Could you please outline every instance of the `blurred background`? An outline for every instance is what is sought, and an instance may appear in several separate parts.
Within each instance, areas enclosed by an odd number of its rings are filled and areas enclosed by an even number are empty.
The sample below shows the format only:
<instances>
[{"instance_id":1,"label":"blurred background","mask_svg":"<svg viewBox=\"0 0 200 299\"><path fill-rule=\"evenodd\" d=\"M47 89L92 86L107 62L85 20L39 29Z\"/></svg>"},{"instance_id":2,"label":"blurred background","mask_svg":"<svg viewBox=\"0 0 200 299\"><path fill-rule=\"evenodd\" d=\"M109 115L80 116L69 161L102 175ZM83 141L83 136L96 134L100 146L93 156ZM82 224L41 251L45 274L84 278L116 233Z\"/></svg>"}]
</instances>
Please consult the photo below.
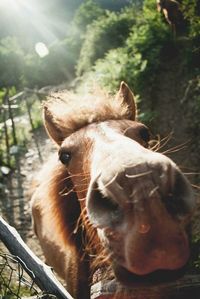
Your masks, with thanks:
<instances>
[{"instance_id":1,"label":"blurred background","mask_svg":"<svg viewBox=\"0 0 200 299\"><path fill-rule=\"evenodd\" d=\"M157 139L163 140L161 150L174 159L192 182L197 194L199 181L200 155L200 16L200 0L157 1L152 0L9 0L0 0L0 196L0 212L8 221L18 229L28 244L34 248L29 208L30 185L41 164L54 149L48 139L42 126L42 102L51 90L71 89L79 93L84 92L93 84L98 84L112 93L117 91L121 80L126 81L135 93L139 111L139 119L149 126ZM197 223L194 243L200 244L199 224ZM196 256L196 269L200 269L200 258Z\"/></svg>"}]
</instances>

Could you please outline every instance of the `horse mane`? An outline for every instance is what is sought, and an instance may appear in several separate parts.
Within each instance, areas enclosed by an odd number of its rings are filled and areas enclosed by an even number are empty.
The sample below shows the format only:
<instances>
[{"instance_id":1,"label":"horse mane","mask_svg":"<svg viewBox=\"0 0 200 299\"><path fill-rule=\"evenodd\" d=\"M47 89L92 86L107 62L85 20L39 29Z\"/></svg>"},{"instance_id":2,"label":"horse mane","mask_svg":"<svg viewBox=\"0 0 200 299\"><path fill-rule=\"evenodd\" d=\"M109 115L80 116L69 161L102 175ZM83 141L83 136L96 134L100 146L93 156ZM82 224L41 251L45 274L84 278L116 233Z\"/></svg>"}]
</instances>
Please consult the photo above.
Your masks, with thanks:
<instances>
[{"instance_id":1,"label":"horse mane","mask_svg":"<svg viewBox=\"0 0 200 299\"><path fill-rule=\"evenodd\" d=\"M121 119L125 119L129 118L130 111L127 104L122 99L109 95L105 90L101 90L100 88L94 90L94 91L87 94L82 97L76 94L66 91L56 93L52 93L44 104L44 109L46 113L50 114L53 120L54 124L58 125L66 137L83 127L95 122L99 122L108 120L112 119L116 120Z\"/></svg>"},{"instance_id":2,"label":"horse mane","mask_svg":"<svg viewBox=\"0 0 200 299\"><path fill-rule=\"evenodd\" d=\"M73 186L69 178L69 174L65 168L62 164L58 162L57 155L53 154L48 161L44 166L36 178L34 182L35 188L37 185L41 187L35 191L37 199L37 190L38 190L41 195L42 191L43 200L38 202L35 199L35 209L39 203L38 212L43 213L42 211L46 211L44 217L51 220L57 233L57 237L65 244L70 241L73 236L73 230L75 229L77 220L80 214L80 206L75 192L73 192ZM44 182L44 177L47 179ZM49 196L44 196L47 194Z\"/></svg>"}]
</instances>

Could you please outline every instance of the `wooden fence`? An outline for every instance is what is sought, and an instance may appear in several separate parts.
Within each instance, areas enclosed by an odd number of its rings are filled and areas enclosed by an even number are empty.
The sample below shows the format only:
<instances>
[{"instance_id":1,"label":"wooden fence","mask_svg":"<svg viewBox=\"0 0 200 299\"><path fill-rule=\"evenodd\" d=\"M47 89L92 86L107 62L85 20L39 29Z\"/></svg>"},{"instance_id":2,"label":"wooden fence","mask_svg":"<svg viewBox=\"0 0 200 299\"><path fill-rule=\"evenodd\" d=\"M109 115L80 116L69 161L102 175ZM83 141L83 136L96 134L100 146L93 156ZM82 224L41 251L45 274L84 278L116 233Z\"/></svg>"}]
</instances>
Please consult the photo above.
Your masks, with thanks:
<instances>
[{"instance_id":1,"label":"wooden fence","mask_svg":"<svg viewBox=\"0 0 200 299\"><path fill-rule=\"evenodd\" d=\"M8 89L3 97L3 102L0 108L1 121L0 126L1 132L0 141L5 144L5 162L8 167L11 167L11 160L12 156L17 154L19 149L19 143L17 131L16 126L16 122L22 122L25 120L24 117L26 117L26 121L27 125L30 129L30 131L34 131L35 127L32 115L32 104L37 102L41 103L42 99L48 94L38 90L36 90L26 88L12 97L8 97L9 91ZM39 146L35 137L35 142L40 160L42 160L42 157ZM34 139L34 133L33 136Z\"/></svg>"}]
</instances>

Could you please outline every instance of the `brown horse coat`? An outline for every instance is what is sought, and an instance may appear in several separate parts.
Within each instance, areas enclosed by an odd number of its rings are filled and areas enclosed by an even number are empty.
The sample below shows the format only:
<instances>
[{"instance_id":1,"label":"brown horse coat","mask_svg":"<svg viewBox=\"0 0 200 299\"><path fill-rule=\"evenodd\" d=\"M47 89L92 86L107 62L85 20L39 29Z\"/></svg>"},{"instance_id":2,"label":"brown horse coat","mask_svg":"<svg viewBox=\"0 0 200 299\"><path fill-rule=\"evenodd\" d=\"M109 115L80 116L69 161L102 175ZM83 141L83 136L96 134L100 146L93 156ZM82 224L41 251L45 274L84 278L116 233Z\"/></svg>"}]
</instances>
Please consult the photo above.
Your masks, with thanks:
<instances>
[{"instance_id":1,"label":"brown horse coat","mask_svg":"<svg viewBox=\"0 0 200 299\"><path fill-rule=\"evenodd\" d=\"M69 93L54 95L44 104L44 121L48 133L58 146L59 160L56 154L48 161L40 174L31 203L34 227L47 261L66 282L66 287L75 298L88 299L93 275L99 268L104 269L105 277L110 278L114 276L121 281L128 279L134 281L137 277L144 278L158 270L176 271L185 265L189 257L189 243L186 228L194 207L194 201L189 183L175 164L168 158L148 148L149 134L147 127L136 121L136 106L133 94L127 85L122 81L119 92L113 98L102 92L85 96L81 99Z\"/></svg>"}]
</instances>

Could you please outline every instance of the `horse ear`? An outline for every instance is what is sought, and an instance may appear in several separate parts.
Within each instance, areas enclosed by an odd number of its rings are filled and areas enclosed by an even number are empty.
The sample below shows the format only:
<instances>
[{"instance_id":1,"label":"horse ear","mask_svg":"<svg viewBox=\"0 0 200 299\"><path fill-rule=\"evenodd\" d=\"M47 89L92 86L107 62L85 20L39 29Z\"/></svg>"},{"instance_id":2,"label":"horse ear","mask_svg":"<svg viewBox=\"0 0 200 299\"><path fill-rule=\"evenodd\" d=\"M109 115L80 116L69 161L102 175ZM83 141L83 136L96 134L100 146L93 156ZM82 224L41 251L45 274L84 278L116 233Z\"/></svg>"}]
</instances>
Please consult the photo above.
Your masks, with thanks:
<instances>
[{"instance_id":1,"label":"horse ear","mask_svg":"<svg viewBox=\"0 0 200 299\"><path fill-rule=\"evenodd\" d=\"M45 127L47 132L51 139L52 138L58 145L62 145L61 144L64 139L62 132L58 124L54 118L52 114L44 104L44 111L43 115Z\"/></svg>"},{"instance_id":2,"label":"horse ear","mask_svg":"<svg viewBox=\"0 0 200 299\"><path fill-rule=\"evenodd\" d=\"M120 88L116 96L116 99L122 99L124 103L128 106L129 111L128 118L132 120L134 120L136 119L136 115L137 111L136 104L134 97L134 95L130 88L128 86L123 80L120 85Z\"/></svg>"}]
</instances>

